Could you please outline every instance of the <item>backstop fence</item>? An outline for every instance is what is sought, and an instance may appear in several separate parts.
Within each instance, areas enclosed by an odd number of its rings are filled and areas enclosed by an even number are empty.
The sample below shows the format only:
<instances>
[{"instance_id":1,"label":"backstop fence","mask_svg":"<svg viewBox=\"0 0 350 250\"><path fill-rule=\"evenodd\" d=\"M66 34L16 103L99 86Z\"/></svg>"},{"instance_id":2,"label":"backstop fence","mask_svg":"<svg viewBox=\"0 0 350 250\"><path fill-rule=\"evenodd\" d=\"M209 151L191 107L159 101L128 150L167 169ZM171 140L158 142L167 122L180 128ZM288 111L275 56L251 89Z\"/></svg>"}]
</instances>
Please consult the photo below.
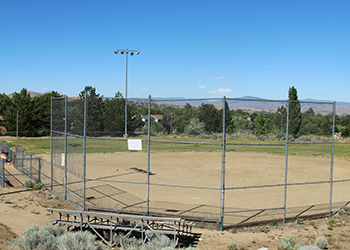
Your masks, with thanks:
<instances>
[{"instance_id":1,"label":"backstop fence","mask_svg":"<svg viewBox=\"0 0 350 250\"><path fill-rule=\"evenodd\" d=\"M14 155L16 167L34 178L39 178L47 188L83 210L111 211L163 216L178 216L197 221L216 222L221 228L273 220L285 220L312 215L330 216L350 200L347 190L350 182L349 161L334 158L335 142L335 102L307 102L301 101L224 98L208 99L153 99L150 95L148 99L128 99L127 124L124 118L124 108L125 100L116 98L83 98L71 100L67 98L51 98L51 155L45 159L38 159L29 153L16 147ZM302 115L313 117L299 129L297 137L295 123L299 123L295 108L301 108ZM318 136L316 131L321 129L329 136ZM141 146L140 150L127 150L135 144ZM120 124L127 126L128 136L124 135L124 128ZM254 121L254 135L250 128ZM134 110L136 106L143 116Z\"/></svg>"}]
</instances>

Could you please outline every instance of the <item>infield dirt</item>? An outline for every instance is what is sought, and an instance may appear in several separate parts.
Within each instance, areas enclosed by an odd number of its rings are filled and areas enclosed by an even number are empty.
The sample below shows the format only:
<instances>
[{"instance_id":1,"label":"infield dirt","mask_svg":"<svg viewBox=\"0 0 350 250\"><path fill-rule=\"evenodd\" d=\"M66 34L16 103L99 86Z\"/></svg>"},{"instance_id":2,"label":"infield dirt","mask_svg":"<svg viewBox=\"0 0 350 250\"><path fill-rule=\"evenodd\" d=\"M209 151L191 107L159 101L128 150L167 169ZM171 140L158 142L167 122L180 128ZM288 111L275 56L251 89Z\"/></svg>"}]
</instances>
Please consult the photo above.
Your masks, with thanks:
<instances>
[{"instance_id":1,"label":"infield dirt","mask_svg":"<svg viewBox=\"0 0 350 250\"><path fill-rule=\"evenodd\" d=\"M227 249L227 245L231 242L237 243L238 249L257 249L262 246L271 249L277 249L283 239L290 236L294 236L296 242L306 244L314 244L317 237L325 236L329 243L329 249L347 249L350 235L348 216L336 216L331 219L308 220L302 221L295 220L286 224L279 223L275 226L268 224L249 227L242 227L230 229L223 232L195 227L193 232L200 233L201 237L197 245L197 249ZM89 154L87 158L87 177L96 179L103 178L109 181L87 181L87 195L89 203L104 206L144 209L146 197L146 186L142 184L133 184L109 182L115 180L143 182L147 182L147 154L136 152L127 153L99 154ZM167 153L153 153L151 158L150 181L154 183L215 187L221 187L221 171L222 165L220 153L214 152L183 153L175 152ZM63 206L64 202L50 198L48 191L44 194L21 188L5 188L1 190L0 218L1 238L2 243L0 247L6 248L3 243L15 235L20 236L23 231L34 224L41 226L50 223L50 217L45 208L49 206ZM237 187L251 185L258 185L284 183L285 163L285 158L281 156L249 154L229 152L226 156L226 176L225 183L226 187ZM158 211L170 210L174 215L190 214L189 208L193 208L194 214L206 215L200 208L207 208L207 215L218 216L220 205L220 190L200 189L151 185L150 192L151 209ZM236 209L262 207L267 204L283 205L283 194L279 196L280 189L270 188L243 189L228 190L225 199L225 209L236 208ZM288 182L294 182L330 180L330 159L317 157L302 157L290 156L288 160ZM326 204L326 211L330 193L330 184L313 184L308 188L304 185L299 185L287 193L288 204L302 207L301 201L305 204ZM350 174L348 161L334 160L334 180L349 179ZM334 185L333 200L342 203L349 201L348 188L345 182L340 185ZM236 220L246 218L248 214L243 214L232 219ZM256 193L250 190L261 190ZM81 182L76 184L81 188Z\"/></svg>"},{"instance_id":2,"label":"infield dirt","mask_svg":"<svg viewBox=\"0 0 350 250\"><path fill-rule=\"evenodd\" d=\"M225 160L225 187L224 206L226 212L233 211L225 214L225 224L230 225L242 222L269 220L283 217L285 181L289 184L287 188L286 203L287 208L286 217L293 217L301 213L308 215L315 213L327 213L329 209L331 186L329 182L332 173L334 180L350 179L350 161L335 159L333 173L331 171L331 159L323 157L311 157L289 156L288 161L287 177L285 179L286 167L286 160L284 156L261 154L227 152ZM163 152L150 154L150 188L149 192L150 212L167 213L179 216L195 216L220 218L222 171L222 157L221 152ZM126 153L88 154L87 159L86 175L89 180L86 184L86 190L87 204L106 207L145 211L147 198L147 154L142 152L128 152ZM335 182L332 186L332 201L334 205L340 207L350 201L349 188L349 182ZM71 185L72 189L82 190L82 182ZM236 212L242 210L254 210L249 212ZM313 183L305 186L306 182Z\"/></svg>"}]
</instances>

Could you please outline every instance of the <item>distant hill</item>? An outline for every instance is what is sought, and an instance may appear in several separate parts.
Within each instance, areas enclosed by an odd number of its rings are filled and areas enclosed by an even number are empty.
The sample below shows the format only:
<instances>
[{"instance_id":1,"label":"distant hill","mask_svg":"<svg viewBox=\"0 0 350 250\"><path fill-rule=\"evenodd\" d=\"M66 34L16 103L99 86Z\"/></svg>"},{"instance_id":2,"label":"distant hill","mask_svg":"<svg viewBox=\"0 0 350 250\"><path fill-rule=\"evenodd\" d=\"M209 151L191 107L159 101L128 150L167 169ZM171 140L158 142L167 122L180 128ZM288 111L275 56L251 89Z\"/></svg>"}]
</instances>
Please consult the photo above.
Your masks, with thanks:
<instances>
[{"instance_id":1,"label":"distant hill","mask_svg":"<svg viewBox=\"0 0 350 250\"><path fill-rule=\"evenodd\" d=\"M40 93L39 92L27 91L28 94L32 97L39 96L43 95L47 93L51 93L50 92ZM8 95L10 99L11 98L13 98L11 97L15 94L13 93L12 93Z\"/></svg>"},{"instance_id":2,"label":"distant hill","mask_svg":"<svg viewBox=\"0 0 350 250\"><path fill-rule=\"evenodd\" d=\"M237 98L228 98L227 101L231 110L241 109L245 111L250 113L255 112L276 112L277 109L282 106L286 106L288 100L269 100L262 98L250 96L245 96ZM329 101L308 99L300 100L302 108L302 112L304 112L310 108L312 108L315 113L320 113L323 115L333 112L333 102ZM178 106L186 105L188 103L193 106L200 106L202 102L212 104L221 109L222 107L222 101L215 99L211 100L205 99L201 100L199 99L193 100L182 98L177 98L173 101L174 98L163 98L161 99L155 98L157 103L165 103L173 105L180 105ZM346 102L336 102L336 113L340 116L350 114L350 103ZM166 103L162 101L166 99Z\"/></svg>"},{"instance_id":3,"label":"distant hill","mask_svg":"<svg viewBox=\"0 0 350 250\"><path fill-rule=\"evenodd\" d=\"M52 93L51 92L39 93L40 92L28 91L26 92L32 97L40 96L48 93ZM79 96L71 96L67 98L69 98L69 100L71 100L79 99ZM8 95L10 99L14 94L15 93L13 93L12 93Z\"/></svg>"},{"instance_id":4,"label":"distant hill","mask_svg":"<svg viewBox=\"0 0 350 250\"><path fill-rule=\"evenodd\" d=\"M263 98L251 96L243 96L243 97L229 99L228 103L231 110L241 109L245 111L250 113L255 112L275 112L278 107L285 106L287 100L268 100ZM171 97L167 98L154 98L157 103L161 103L165 104L182 106L188 103L193 106L200 106L202 102L214 104L217 108L222 108L222 104L221 100L216 100L219 98L214 98L211 100L207 100L210 98L196 99L189 99L182 97ZM304 112L310 108L312 108L316 113L320 113L324 115L332 112L333 105L331 101L317 100L308 98L306 99L300 100L302 107L302 112ZM336 113L340 116L350 114L350 102L336 102ZM28 91L31 97L39 96L51 92L40 93L38 92ZM68 98L71 100L80 98L78 96L72 96ZM7 95L11 98L14 93Z\"/></svg>"}]
</instances>

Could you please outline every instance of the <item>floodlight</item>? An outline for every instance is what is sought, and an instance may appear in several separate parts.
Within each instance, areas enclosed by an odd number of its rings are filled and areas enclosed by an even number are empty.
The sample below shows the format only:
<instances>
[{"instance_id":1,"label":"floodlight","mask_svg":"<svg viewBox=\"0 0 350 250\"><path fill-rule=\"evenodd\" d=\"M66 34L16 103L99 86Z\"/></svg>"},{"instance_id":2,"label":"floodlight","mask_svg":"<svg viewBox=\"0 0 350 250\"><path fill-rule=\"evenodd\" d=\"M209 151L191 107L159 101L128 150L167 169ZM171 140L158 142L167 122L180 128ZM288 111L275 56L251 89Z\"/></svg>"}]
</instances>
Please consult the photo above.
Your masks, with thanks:
<instances>
[{"instance_id":1,"label":"floodlight","mask_svg":"<svg viewBox=\"0 0 350 250\"><path fill-rule=\"evenodd\" d=\"M139 52L135 50L121 49L117 49L119 50L115 50L114 53L117 54L119 53L123 55L126 54L126 76L125 93L125 136L127 136L127 104L128 100L127 90L128 80L127 82L128 76L128 53L129 55L129 52L132 57L134 54L138 55L139 53Z\"/></svg>"}]
</instances>

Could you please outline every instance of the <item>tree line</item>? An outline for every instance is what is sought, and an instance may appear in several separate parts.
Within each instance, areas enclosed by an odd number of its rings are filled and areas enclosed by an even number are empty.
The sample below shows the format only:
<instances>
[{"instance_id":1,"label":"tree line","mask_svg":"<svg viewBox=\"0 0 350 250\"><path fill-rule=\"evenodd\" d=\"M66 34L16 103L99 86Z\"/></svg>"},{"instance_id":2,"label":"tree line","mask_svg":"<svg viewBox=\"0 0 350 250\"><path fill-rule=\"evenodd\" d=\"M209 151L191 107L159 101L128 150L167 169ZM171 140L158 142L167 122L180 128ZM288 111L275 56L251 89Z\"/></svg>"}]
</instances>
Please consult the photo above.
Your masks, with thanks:
<instances>
[{"instance_id":1,"label":"tree line","mask_svg":"<svg viewBox=\"0 0 350 250\"><path fill-rule=\"evenodd\" d=\"M15 92L11 98L5 94L0 94L0 115L2 116L2 120L0 120L0 126L4 126L7 131L16 131L17 126L21 131L21 135L24 135L22 131L35 131L35 135L47 134L50 130L50 107L51 97L58 97L61 95L53 91L40 96L31 97L24 87L19 93ZM18 119L16 118L18 113Z\"/></svg>"},{"instance_id":2,"label":"tree line","mask_svg":"<svg viewBox=\"0 0 350 250\"><path fill-rule=\"evenodd\" d=\"M105 98L98 93L94 87L88 85L80 93L78 98L68 102L67 113L67 121L63 120L65 116L64 99L53 101L53 130L63 131L67 122L67 132L76 133L82 133L84 122L84 100L87 96L87 115L86 120L88 135L104 135L120 136L124 134L125 118L125 100L120 92L116 93L114 98ZM203 103L199 106L193 106L188 103L182 106L159 104L152 103L151 114L163 115L162 123L151 122L151 133L172 133L192 135L222 133L223 125L223 110L216 108L214 104ZM63 97L55 91L38 96L32 97L28 94L27 90L23 88L19 93L14 93L11 98L4 94L0 94L0 114L2 118L0 125L6 127L7 131L17 131L17 125L21 135L25 136L24 131L35 131L38 136L48 134L50 127L51 97ZM255 112L249 113L240 109L230 110L227 101L225 107L225 123L226 133L252 133L259 137L273 133L277 138L284 139L286 134L287 112L287 106L281 106L274 112ZM326 115L316 114L311 107L306 112L301 112L301 105L298 99L297 90L294 86L288 90L289 106L289 135L295 138L308 135L327 136L332 135L333 116L332 112ZM147 127L141 116L148 115L148 102L127 101L127 131L131 134L138 130L147 134ZM336 123L335 132L342 132L342 136L348 137L350 133L350 114L340 117L336 115Z\"/></svg>"}]
</instances>

